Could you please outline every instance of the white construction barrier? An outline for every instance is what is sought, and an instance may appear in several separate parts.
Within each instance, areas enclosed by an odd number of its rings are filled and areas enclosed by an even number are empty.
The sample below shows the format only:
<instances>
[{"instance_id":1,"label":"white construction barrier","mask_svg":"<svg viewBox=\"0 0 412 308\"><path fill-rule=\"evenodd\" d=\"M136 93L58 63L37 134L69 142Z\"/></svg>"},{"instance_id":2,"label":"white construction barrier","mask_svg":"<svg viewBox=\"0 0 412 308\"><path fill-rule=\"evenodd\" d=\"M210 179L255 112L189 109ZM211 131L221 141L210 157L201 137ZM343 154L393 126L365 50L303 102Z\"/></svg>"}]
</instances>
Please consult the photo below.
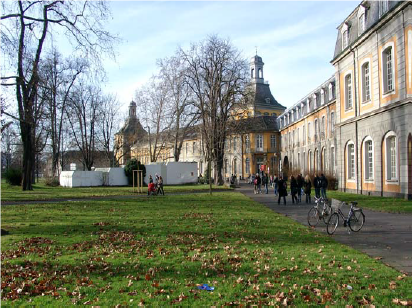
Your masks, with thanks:
<instances>
[{"instance_id":1,"label":"white construction barrier","mask_svg":"<svg viewBox=\"0 0 412 308\"><path fill-rule=\"evenodd\" d=\"M162 176L164 185L177 185L191 183L197 183L198 179L198 166L197 162L169 162L167 163L153 163L145 165L146 169L145 183L148 183L150 174L152 177L155 181L155 174Z\"/></svg>"},{"instance_id":2,"label":"white construction barrier","mask_svg":"<svg viewBox=\"0 0 412 308\"><path fill-rule=\"evenodd\" d=\"M99 171L103 172L103 185L106 186L127 186L128 184L128 179L125 173L123 168L96 168L95 171Z\"/></svg>"},{"instance_id":3,"label":"white construction barrier","mask_svg":"<svg viewBox=\"0 0 412 308\"><path fill-rule=\"evenodd\" d=\"M81 187L102 186L103 184L103 172L99 171L62 171L60 175L60 185L64 187Z\"/></svg>"}]
</instances>

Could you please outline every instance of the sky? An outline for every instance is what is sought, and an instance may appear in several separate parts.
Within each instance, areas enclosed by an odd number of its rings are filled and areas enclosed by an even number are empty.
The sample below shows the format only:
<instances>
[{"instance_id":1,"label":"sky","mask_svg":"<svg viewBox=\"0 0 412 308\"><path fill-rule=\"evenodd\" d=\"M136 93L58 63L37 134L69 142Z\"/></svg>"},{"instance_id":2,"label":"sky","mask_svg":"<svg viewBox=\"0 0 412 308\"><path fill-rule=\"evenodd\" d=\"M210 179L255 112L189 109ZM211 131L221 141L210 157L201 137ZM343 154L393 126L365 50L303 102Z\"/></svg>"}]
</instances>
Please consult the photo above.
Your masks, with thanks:
<instances>
[{"instance_id":1,"label":"sky","mask_svg":"<svg viewBox=\"0 0 412 308\"><path fill-rule=\"evenodd\" d=\"M150 77L158 72L156 60L172 56L179 47L186 49L193 43L199 42L211 35L217 35L222 38L229 39L248 61L257 53L264 61L264 79L269 82L272 93L278 102L286 107L290 107L334 74L335 69L330 63L333 56L337 34L337 28L359 3L351 1L184 1L177 2L169 1L156 2L130 1L111 1L112 18L107 24L107 29L121 37L122 41L117 47L117 55L116 62L107 60L104 65L108 76L108 82L104 88L105 92L115 93L124 111L135 96L136 90L149 81Z\"/></svg>"}]
</instances>

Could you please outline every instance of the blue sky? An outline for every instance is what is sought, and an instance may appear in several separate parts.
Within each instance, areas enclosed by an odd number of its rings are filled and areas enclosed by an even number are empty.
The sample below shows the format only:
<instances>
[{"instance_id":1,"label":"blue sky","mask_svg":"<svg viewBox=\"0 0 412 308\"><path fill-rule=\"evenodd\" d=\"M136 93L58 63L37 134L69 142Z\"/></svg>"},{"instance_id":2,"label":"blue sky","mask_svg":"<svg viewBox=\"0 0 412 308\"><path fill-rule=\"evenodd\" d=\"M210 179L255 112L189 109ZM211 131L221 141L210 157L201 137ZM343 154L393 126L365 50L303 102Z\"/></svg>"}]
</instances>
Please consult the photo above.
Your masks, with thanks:
<instances>
[{"instance_id":1,"label":"blue sky","mask_svg":"<svg viewBox=\"0 0 412 308\"><path fill-rule=\"evenodd\" d=\"M337 33L336 28L353 10L360 2L344 1L302 1L298 2L284 1L221 1L217 2L195 1L171 2L111 1L110 5L112 9L112 19L107 25L107 29L119 35L124 41L117 48L117 62L106 61L105 66L109 79L105 91L116 93L121 105L126 109L137 88L145 83L157 70L156 63L157 59L171 56L179 46L186 48L193 42L197 42L212 34L216 34L223 38L229 38L248 60L255 55L255 48L264 61L264 77L270 84L272 93L279 103L288 108L335 73L330 61L333 55Z\"/></svg>"}]
</instances>

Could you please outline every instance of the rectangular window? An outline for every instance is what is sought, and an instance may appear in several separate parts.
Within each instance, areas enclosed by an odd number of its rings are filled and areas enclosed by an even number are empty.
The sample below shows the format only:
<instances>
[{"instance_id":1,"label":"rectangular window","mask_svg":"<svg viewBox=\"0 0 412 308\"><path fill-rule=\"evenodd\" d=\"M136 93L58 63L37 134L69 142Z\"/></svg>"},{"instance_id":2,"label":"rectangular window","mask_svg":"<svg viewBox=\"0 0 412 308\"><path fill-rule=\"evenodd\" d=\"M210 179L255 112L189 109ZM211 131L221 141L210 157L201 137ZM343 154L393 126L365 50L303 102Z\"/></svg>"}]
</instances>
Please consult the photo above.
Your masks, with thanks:
<instances>
[{"instance_id":1,"label":"rectangular window","mask_svg":"<svg viewBox=\"0 0 412 308\"><path fill-rule=\"evenodd\" d=\"M389 92L393 90L393 83L392 64L392 55L391 48L386 52L386 56L387 74L387 91Z\"/></svg>"},{"instance_id":2,"label":"rectangular window","mask_svg":"<svg viewBox=\"0 0 412 308\"><path fill-rule=\"evenodd\" d=\"M192 154L195 154L196 148L196 142L193 142L192 149Z\"/></svg>"},{"instance_id":3,"label":"rectangular window","mask_svg":"<svg viewBox=\"0 0 412 308\"><path fill-rule=\"evenodd\" d=\"M245 140L245 145L246 149L249 149L250 147L250 140L249 135L246 135Z\"/></svg>"},{"instance_id":4,"label":"rectangular window","mask_svg":"<svg viewBox=\"0 0 412 308\"><path fill-rule=\"evenodd\" d=\"M335 132L334 131L335 125L335 121L334 112L331 112L330 117L330 121L331 133Z\"/></svg>"},{"instance_id":5,"label":"rectangular window","mask_svg":"<svg viewBox=\"0 0 412 308\"><path fill-rule=\"evenodd\" d=\"M382 0L384 1L379 1L379 17L380 17L385 14L388 10L388 0Z\"/></svg>"},{"instance_id":6,"label":"rectangular window","mask_svg":"<svg viewBox=\"0 0 412 308\"><path fill-rule=\"evenodd\" d=\"M354 144L349 144L348 147L348 179L355 179L355 157Z\"/></svg>"},{"instance_id":7,"label":"rectangular window","mask_svg":"<svg viewBox=\"0 0 412 308\"><path fill-rule=\"evenodd\" d=\"M245 169L246 175L249 175L250 173L250 160L251 159L247 158L245 164Z\"/></svg>"},{"instance_id":8,"label":"rectangular window","mask_svg":"<svg viewBox=\"0 0 412 308\"><path fill-rule=\"evenodd\" d=\"M276 135L271 135L271 148L274 149L275 149L276 145Z\"/></svg>"},{"instance_id":9,"label":"rectangular window","mask_svg":"<svg viewBox=\"0 0 412 308\"><path fill-rule=\"evenodd\" d=\"M237 147L237 142L236 138L237 140L236 136L233 140L233 150L236 151Z\"/></svg>"},{"instance_id":10,"label":"rectangular window","mask_svg":"<svg viewBox=\"0 0 412 308\"><path fill-rule=\"evenodd\" d=\"M362 101L365 102L369 101L371 99L370 96L370 72L369 63L370 62L366 63L362 66L362 80L363 82Z\"/></svg>"},{"instance_id":11,"label":"rectangular window","mask_svg":"<svg viewBox=\"0 0 412 308\"><path fill-rule=\"evenodd\" d=\"M259 134L256 137L256 150L259 151L263 151L263 135Z\"/></svg>"},{"instance_id":12,"label":"rectangular window","mask_svg":"<svg viewBox=\"0 0 412 308\"><path fill-rule=\"evenodd\" d=\"M359 18L359 34L363 33L365 29L365 14L362 14Z\"/></svg>"},{"instance_id":13,"label":"rectangular window","mask_svg":"<svg viewBox=\"0 0 412 308\"><path fill-rule=\"evenodd\" d=\"M331 168L332 174L335 174L335 149L333 146L331 149Z\"/></svg>"},{"instance_id":14,"label":"rectangular window","mask_svg":"<svg viewBox=\"0 0 412 308\"><path fill-rule=\"evenodd\" d=\"M346 98L345 96L346 109L352 109L352 87L351 76L350 74L345 77L345 90Z\"/></svg>"},{"instance_id":15,"label":"rectangular window","mask_svg":"<svg viewBox=\"0 0 412 308\"><path fill-rule=\"evenodd\" d=\"M303 142L302 140L303 146L306 142L305 139L306 141L306 137L305 126L302 127L303 131Z\"/></svg>"},{"instance_id":16,"label":"rectangular window","mask_svg":"<svg viewBox=\"0 0 412 308\"><path fill-rule=\"evenodd\" d=\"M346 30L345 32L344 30L343 37L343 49L345 49L348 45L348 30Z\"/></svg>"}]
</instances>

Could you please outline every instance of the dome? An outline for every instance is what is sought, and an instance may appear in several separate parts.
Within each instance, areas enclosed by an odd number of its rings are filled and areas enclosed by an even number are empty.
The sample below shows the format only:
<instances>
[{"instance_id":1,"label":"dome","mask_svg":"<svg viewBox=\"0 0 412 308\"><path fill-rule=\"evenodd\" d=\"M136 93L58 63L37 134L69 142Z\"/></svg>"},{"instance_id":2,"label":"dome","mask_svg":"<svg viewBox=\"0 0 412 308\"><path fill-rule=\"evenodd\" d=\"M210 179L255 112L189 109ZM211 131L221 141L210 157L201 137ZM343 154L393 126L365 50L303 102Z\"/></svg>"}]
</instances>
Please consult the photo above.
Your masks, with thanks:
<instances>
[{"instance_id":1,"label":"dome","mask_svg":"<svg viewBox=\"0 0 412 308\"><path fill-rule=\"evenodd\" d=\"M263 62L261 57L257 55L254 55L256 56L252 57L251 61L254 62Z\"/></svg>"}]
</instances>

